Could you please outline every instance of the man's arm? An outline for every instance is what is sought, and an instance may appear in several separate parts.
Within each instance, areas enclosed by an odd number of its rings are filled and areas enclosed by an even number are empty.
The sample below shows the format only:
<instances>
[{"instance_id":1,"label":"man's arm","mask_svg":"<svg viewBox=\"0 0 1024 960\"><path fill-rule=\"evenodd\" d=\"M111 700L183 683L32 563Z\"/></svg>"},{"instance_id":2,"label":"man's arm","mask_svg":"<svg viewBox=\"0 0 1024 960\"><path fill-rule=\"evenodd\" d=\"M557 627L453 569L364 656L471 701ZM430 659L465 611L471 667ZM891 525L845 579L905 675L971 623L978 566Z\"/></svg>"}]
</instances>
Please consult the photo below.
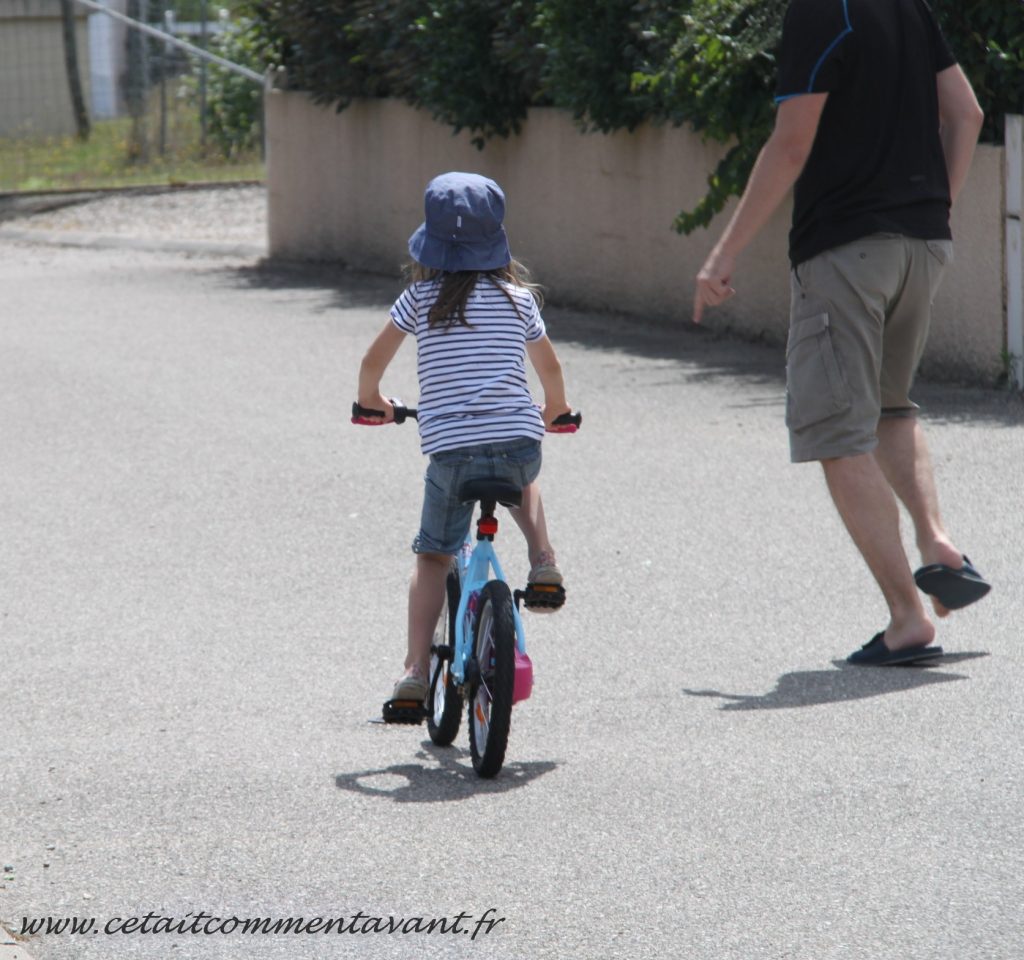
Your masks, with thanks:
<instances>
[{"instance_id":1,"label":"man's arm","mask_svg":"<svg viewBox=\"0 0 1024 960\"><path fill-rule=\"evenodd\" d=\"M736 210L698 275L694 303L693 321L700 324L705 306L718 305L735 293L731 281L736 259L770 218L800 175L811 151L828 93L798 95L780 103L773 132L761 151Z\"/></svg>"},{"instance_id":2,"label":"man's arm","mask_svg":"<svg viewBox=\"0 0 1024 960\"><path fill-rule=\"evenodd\" d=\"M971 86L959 65L953 65L937 74L938 101L940 121L940 133L949 181L951 200L955 202L966 179L980 131L984 121L984 115Z\"/></svg>"}]
</instances>

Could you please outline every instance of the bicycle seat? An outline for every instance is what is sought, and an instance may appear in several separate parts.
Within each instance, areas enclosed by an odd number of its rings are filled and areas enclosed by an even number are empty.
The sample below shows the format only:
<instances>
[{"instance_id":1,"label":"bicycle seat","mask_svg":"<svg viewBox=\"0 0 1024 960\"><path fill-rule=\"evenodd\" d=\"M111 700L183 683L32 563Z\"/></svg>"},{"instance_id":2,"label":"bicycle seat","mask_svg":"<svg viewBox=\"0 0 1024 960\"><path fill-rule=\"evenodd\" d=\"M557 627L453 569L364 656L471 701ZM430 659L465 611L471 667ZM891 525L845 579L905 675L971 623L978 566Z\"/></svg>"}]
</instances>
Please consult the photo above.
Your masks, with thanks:
<instances>
[{"instance_id":1,"label":"bicycle seat","mask_svg":"<svg viewBox=\"0 0 1024 960\"><path fill-rule=\"evenodd\" d=\"M522 502L522 489L513 483L493 478L479 478L467 481L459 488L459 498L462 503L469 503L479 501L494 501L508 507L519 507Z\"/></svg>"}]
</instances>

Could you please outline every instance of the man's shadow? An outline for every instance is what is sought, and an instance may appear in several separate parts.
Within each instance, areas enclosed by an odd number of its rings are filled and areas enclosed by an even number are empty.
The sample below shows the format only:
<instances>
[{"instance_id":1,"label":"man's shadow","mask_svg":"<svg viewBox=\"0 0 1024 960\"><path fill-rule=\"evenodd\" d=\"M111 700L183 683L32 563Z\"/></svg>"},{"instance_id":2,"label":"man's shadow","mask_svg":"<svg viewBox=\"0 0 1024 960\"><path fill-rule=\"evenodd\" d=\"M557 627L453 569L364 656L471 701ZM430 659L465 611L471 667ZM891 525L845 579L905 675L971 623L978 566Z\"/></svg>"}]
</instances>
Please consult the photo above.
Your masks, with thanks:
<instances>
[{"instance_id":1,"label":"man's shadow","mask_svg":"<svg viewBox=\"0 0 1024 960\"><path fill-rule=\"evenodd\" d=\"M338 788L363 795L377 797L399 803L433 803L467 799L483 794L503 793L524 786L559 766L553 761L524 762L506 762L494 779L481 779L473 769L468 749L438 746L427 739L415 756L417 761L429 761L397 764L384 768L338 774L335 779Z\"/></svg>"},{"instance_id":2,"label":"man's shadow","mask_svg":"<svg viewBox=\"0 0 1024 960\"><path fill-rule=\"evenodd\" d=\"M941 672L935 668L987 656L986 652L968 652L959 654L948 654L929 665L863 668L849 665L844 661L832 661L837 669L816 671L805 671L783 674L772 691L759 695L734 694L711 690L683 690L690 696L717 698L727 701L719 709L729 711L787 709L845 702L907 691L934 684L969 679L963 674Z\"/></svg>"}]
</instances>

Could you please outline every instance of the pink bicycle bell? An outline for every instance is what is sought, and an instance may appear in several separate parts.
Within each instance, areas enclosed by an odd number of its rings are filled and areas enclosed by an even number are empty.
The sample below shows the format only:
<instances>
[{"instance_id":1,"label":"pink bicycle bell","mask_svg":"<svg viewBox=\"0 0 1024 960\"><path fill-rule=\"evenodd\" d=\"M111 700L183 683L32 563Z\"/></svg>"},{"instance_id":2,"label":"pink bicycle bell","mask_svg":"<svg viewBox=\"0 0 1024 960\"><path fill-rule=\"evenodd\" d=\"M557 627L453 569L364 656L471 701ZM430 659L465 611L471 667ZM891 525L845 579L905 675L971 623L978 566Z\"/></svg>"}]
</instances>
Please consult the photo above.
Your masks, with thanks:
<instances>
[{"instance_id":1,"label":"pink bicycle bell","mask_svg":"<svg viewBox=\"0 0 1024 960\"><path fill-rule=\"evenodd\" d=\"M533 683L533 670L532 663L528 655L520 652L516 647L515 652L515 664L513 694L513 703L517 703L530 697Z\"/></svg>"}]
</instances>

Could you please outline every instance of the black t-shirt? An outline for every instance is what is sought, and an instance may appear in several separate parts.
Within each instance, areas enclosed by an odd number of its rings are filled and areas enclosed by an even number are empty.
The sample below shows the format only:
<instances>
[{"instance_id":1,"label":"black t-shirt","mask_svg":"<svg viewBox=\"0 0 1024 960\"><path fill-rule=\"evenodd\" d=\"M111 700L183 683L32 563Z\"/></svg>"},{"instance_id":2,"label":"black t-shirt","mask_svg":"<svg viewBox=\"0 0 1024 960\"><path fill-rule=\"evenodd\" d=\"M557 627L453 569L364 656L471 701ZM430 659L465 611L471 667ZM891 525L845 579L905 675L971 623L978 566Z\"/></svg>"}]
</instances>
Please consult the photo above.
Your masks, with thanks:
<instances>
[{"instance_id":1,"label":"black t-shirt","mask_svg":"<svg viewBox=\"0 0 1024 960\"><path fill-rule=\"evenodd\" d=\"M806 93L829 93L810 157L795 186L793 221L790 236L790 258L794 266L825 250L873 233L887 232L928 239L949 239L949 184L939 133L936 74L956 63L925 0L792 0L786 12L779 61L777 102Z\"/></svg>"}]
</instances>

